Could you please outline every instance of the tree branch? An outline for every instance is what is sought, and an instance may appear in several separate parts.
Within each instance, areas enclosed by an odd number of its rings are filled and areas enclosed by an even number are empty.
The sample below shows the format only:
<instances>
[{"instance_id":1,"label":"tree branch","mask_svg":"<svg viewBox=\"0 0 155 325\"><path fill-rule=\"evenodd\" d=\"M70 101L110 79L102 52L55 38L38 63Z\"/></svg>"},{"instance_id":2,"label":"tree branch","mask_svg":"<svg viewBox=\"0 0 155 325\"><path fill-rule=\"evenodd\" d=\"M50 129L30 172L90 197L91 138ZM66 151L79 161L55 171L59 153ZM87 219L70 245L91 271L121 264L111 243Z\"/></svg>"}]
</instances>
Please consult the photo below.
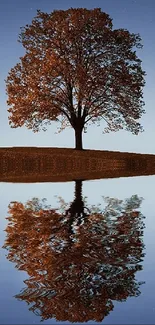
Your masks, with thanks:
<instances>
[{"instance_id":1,"label":"tree branch","mask_svg":"<svg viewBox=\"0 0 155 325\"><path fill-rule=\"evenodd\" d=\"M78 118L81 118L81 110L82 112L81 100L79 100L78 103Z\"/></svg>"}]
</instances>

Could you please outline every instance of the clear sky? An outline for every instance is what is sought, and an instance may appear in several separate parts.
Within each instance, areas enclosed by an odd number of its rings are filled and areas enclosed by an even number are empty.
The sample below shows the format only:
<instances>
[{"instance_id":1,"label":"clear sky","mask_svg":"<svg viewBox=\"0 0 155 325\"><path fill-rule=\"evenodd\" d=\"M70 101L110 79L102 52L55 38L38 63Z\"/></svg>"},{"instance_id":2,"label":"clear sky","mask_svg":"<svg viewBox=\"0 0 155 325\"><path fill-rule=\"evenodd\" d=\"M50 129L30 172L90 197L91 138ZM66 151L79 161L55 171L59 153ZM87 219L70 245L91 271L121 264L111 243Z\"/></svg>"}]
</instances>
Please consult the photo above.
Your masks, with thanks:
<instances>
[{"instance_id":1,"label":"clear sky","mask_svg":"<svg viewBox=\"0 0 155 325\"><path fill-rule=\"evenodd\" d=\"M21 44L17 42L18 36L20 32L20 27L30 24L38 9L49 13L55 9L67 9L71 7L85 7L89 9L99 7L113 18L113 25L114 29L119 28L123 28L127 29L131 32L140 33L142 39L143 49L139 50L138 54L142 61L142 68L147 72L146 81L146 85L144 89L144 97L146 114L142 117L140 121L143 126L145 131L137 136L125 131L112 132L106 135L102 135L103 125L99 127L95 125L88 127L88 131L83 137L84 148L104 150L126 151L130 152L151 153L155 153L155 112L154 108L155 74L155 66L154 62L155 52L155 0L75 0L77 1L69 0L2 0L0 3L0 147L21 146L66 147L74 147L74 133L70 127L56 135L58 123L54 122L49 126L46 132L33 133L32 130L28 130L24 127L15 129L11 129L8 123L8 115L6 101L7 97L5 93L5 84L4 80L7 76L10 69L19 61L19 57L25 53Z\"/></svg>"}]
</instances>

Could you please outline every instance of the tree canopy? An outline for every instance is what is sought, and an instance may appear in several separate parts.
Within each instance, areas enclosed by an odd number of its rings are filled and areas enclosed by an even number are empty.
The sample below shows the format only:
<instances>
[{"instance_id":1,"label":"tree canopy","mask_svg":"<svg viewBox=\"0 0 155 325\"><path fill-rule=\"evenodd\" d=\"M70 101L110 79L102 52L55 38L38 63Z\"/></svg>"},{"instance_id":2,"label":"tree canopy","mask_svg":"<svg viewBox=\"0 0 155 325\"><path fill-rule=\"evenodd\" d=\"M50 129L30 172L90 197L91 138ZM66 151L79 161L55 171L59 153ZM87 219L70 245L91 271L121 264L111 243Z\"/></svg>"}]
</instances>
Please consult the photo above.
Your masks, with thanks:
<instances>
[{"instance_id":1,"label":"tree canopy","mask_svg":"<svg viewBox=\"0 0 155 325\"><path fill-rule=\"evenodd\" d=\"M113 29L112 20L109 15L97 8L89 10L85 8L71 8L67 10L55 10L50 13L45 13L38 10L37 15L30 24L22 28L19 39L25 49L26 53L9 73L6 83L7 88L9 111L9 122L12 127L20 127L24 125L35 132L41 129L46 130L46 126L53 121L60 121L60 130L70 125L75 131L75 149L82 149L82 133L90 123L100 123L102 118L106 124L103 132L115 131L125 129L135 134L143 130L138 121L144 112L143 105L144 105L142 92L144 84L144 72L141 67L141 62L136 53L136 48L142 48L140 35L132 33L125 29Z\"/></svg>"}]
</instances>

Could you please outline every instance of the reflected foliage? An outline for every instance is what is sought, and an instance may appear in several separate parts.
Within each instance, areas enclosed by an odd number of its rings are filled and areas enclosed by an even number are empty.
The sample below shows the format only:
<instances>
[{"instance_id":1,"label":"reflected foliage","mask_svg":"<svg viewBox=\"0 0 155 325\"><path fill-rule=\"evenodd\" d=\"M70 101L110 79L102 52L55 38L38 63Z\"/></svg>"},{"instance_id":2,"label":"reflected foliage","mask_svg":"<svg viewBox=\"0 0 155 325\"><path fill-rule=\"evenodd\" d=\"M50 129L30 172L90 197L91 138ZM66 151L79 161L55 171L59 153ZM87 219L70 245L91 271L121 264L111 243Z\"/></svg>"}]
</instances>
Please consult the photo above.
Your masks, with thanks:
<instances>
[{"instance_id":1,"label":"reflected foliage","mask_svg":"<svg viewBox=\"0 0 155 325\"><path fill-rule=\"evenodd\" d=\"M139 210L142 199L135 195L124 201L104 196L104 208L92 206L86 206L86 199L82 200L81 189L81 181L77 181L74 200L69 206L59 197L60 209L53 209L47 204L45 199L41 200L34 198L25 204L18 202L11 202L9 208L8 225L6 229L7 235L4 246L8 251L7 258L16 264L17 269L26 271L29 276L24 282L26 287L14 297L20 300L24 300L30 305L29 309L40 316L42 320L54 318L60 321L83 322L91 320L102 321L114 307L113 301L125 301L128 297L139 296L141 283L136 280L136 272L142 269L141 263L144 256L143 250L144 246L142 238L144 229L143 216Z\"/></svg>"}]
</instances>

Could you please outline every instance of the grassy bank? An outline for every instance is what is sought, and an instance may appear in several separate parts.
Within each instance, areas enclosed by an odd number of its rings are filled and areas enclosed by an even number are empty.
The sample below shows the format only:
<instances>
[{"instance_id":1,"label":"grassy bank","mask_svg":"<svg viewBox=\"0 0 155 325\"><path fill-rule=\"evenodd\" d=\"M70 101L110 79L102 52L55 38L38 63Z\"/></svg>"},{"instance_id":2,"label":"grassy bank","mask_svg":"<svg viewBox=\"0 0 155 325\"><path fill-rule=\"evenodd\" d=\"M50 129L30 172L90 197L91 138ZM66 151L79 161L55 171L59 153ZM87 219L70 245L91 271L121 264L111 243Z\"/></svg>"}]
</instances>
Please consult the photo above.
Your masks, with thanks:
<instances>
[{"instance_id":1,"label":"grassy bank","mask_svg":"<svg viewBox=\"0 0 155 325\"><path fill-rule=\"evenodd\" d=\"M0 148L0 181L21 182L38 182L51 181L55 182L62 181L69 181L77 179L91 179L115 177L121 177L145 175L150 175L155 174L155 155L149 154L142 154L114 151L86 150L80 151L68 148L57 148L23 147L9 147L7 148Z\"/></svg>"},{"instance_id":2,"label":"grassy bank","mask_svg":"<svg viewBox=\"0 0 155 325\"><path fill-rule=\"evenodd\" d=\"M67 148L47 147L3 147L1 148L0 149L0 156L6 153L9 155L17 153L29 155L30 156L35 154L42 155L46 154L51 155L57 155L74 156L78 156L85 157L83 156L97 157L101 159L106 157L110 157L117 158L117 157L122 158L128 157L129 158L137 157L150 158L155 158L155 155L151 154L145 154L126 152L114 151L98 150L94 150L86 149L79 151L81 150L76 150L72 148Z\"/></svg>"}]
</instances>

